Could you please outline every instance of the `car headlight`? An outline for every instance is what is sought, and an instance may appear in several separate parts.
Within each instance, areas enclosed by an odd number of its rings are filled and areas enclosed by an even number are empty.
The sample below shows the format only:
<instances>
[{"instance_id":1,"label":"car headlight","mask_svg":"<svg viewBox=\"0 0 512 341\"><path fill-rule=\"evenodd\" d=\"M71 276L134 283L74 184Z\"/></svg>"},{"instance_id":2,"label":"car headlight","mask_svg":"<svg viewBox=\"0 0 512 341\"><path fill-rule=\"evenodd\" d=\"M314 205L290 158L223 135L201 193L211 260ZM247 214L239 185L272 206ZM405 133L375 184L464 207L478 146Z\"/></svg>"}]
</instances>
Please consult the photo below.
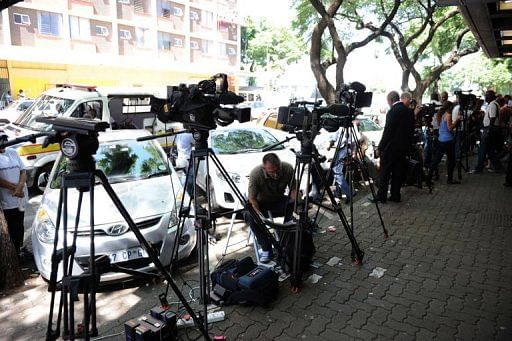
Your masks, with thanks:
<instances>
[{"instance_id":1,"label":"car headlight","mask_svg":"<svg viewBox=\"0 0 512 341\"><path fill-rule=\"evenodd\" d=\"M240 174L231 172L228 172L228 174L234 183L241 183L241 178ZM216 168L216 173L217 177L225 181L225 178L221 172L217 169Z\"/></svg>"},{"instance_id":2,"label":"car headlight","mask_svg":"<svg viewBox=\"0 0 512 341\"><path fill-rule=\"evenodd\" d=\"M55 227L53 223L49 217L47 212L43 209L39 209L37 213L36 218L35 232L39 240L44 243L53 243L55 236Z\"/></svg>"}]
</instances>

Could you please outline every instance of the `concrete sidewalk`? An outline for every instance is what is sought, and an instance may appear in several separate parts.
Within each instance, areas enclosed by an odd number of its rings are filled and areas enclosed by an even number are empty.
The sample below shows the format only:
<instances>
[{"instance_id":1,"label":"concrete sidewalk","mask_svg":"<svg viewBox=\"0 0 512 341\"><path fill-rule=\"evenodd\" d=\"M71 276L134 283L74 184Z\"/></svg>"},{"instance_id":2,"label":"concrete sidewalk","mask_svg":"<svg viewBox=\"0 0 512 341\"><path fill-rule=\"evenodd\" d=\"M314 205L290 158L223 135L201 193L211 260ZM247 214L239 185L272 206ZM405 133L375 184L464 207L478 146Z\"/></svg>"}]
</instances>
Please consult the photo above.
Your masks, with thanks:
<instances>
[{"instance_id":1,"label":"concrete sidewalk","mask_svg":"<svg viewBox=\"0 0 512 341\"><path fill-rule=\"evenodd\" d=\"M269 308L236 306L223 308L227 319L211 326L212 333L226 335L229 340L276 340L317 339L321 340L384 339L442 339L484 339L511 340L512 333L512 189L502 186L504 175L484 173L464 176L462 185L447 186L441 180L432 193L409 186L403 190L403 202L380 205L390 238L385 241L374 205L369 205L363 197L356 203L354 212L356 237L365 254L364 265L356 266L350 263L350 244L336 216L327 213L319 223L322 229L315 237L317 251L315 259L322 266L307 274L300 294L291 294L288 281L282 283L279 298ZM45 338L49 299L45 283L39 278L27 280L27 285L17 292L0 297L0 340L40 340ZM158 303L157 295L165 288L160 282L103 293L98 295L98 319L101 336L115 334L109 339L124 340L123 323L146 312ZM193 263L181 268L176 278L186 295L196 293L188 288L196 286L197 270ZM211 262L214 266L221 257L225 241L224 237L211 251ZM385 269L384 276L377 278L368 276L377 267ZM246 229L238 225L234 238L246 238ZM235 258L253 251L250 247L229 254ZM188 333L180 332L184 339L199 336L192 328ZM313 273L322 276L315 285L306 278ZM341 263L330 266L326 264L333 257L341 257ZM225 236L227 223L219 226L219 233ZM336 232L325 231L328 225L336 225ZM183 284L182 278L188 281L188 286Z\"/></svg>"}]
</instances>

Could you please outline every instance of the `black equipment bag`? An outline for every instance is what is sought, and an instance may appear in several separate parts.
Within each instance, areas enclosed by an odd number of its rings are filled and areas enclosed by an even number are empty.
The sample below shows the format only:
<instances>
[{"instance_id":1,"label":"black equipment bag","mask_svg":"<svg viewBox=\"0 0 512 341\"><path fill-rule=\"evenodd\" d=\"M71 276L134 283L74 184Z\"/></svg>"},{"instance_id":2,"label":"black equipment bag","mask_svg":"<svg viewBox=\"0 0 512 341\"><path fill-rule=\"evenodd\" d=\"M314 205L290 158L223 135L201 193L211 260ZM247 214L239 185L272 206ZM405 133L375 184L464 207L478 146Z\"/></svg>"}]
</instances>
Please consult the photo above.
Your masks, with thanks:
<instances>
[{"instance_id":1,"label":"black equipment bag","mask_svg":"<svg viewBox=\"0 0 512 341\"><path fill-rule=\"evenodd\" d=\"M300 261L301 259L301 270L308 270L313 259L314 254L316 253L316 249L313 240L313 236L312 236L315 225L312 219L309 219L307 225L302 233L302 243ZM283 252L283 253L286 258L286 262L289 266L291 268L286 270L290 271L293 264L293 259L295 251L295 238L296 230L295 229L291 230L285 230L279 231L280 238L280 242Z\"/></svg>"},{"instance_id":2,"label":"black equipment bag","mask_svg":"<svg viewBox=\"0 0 512 341\"><path fill-rule=\"evenodd\" d=\"M211 275L211 279L214 293L220 297L225 305L240 304L256 304L266 306L278 295L278 275L269 268L262 266L257 266L250 256L239 260L229 260L221 264Z\"/></svg>"}]
</instances>

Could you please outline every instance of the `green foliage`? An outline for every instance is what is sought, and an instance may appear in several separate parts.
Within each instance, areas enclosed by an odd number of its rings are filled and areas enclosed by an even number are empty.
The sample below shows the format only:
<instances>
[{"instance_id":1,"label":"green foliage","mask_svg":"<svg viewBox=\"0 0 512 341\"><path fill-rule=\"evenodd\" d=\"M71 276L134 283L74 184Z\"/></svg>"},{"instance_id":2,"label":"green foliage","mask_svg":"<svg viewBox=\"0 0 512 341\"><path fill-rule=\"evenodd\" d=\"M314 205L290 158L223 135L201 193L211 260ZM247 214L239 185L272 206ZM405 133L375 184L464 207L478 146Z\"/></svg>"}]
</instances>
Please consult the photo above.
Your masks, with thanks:
<instances>
[{"instance_id":1,"label":"green foliage","mask_svg":"<svg viewBox=\"0 0 512 341\"><path fill-rule=\"evenodd\" d=\"M495 89L499 92L506 93L510 92L510 88L512 84L512 71L510 68L511 63L509 59L498 59L492 60L488 58L481 52L471 57L473 58L462 66L457 67L444 73L441 79L440 88L451 93L458 89L477 88L482 91L491 88Z\"/></svg>"},{"instance_id":2,"label":"green foliage","mask_svg":"<svg viewBox=\"0 0 512 341\"><path fill-rule=\"evenodd\" d=\"M294 35L288 28L282 27L273 27L264 20L254 22L249 19L242 32L242 62L250 67L250 71L256 71L258 68L281 71L288 65L297 61L305 55L307 50L301 40Z\"/></svg>"}]
</instances>

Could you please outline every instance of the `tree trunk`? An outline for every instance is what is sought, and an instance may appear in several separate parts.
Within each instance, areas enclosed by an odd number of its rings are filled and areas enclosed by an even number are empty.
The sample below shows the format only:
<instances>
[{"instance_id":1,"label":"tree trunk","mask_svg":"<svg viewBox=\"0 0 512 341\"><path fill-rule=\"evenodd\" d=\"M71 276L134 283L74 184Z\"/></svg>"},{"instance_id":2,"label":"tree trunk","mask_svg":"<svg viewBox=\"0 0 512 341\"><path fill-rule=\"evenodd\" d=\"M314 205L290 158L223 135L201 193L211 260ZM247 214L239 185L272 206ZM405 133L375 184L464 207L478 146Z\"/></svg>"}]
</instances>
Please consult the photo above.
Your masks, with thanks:
<instances>
[{"instance_id":1,"label":"tree trunk","mask_svg":"<svg viewBox=\"0 0 512 341\"><path fill-rule=\"evenodd\" d=\"M16 253L8 232L7 223L4 216L3 211L0 210L0 289L6 289L13 288L19 285L23 282L23 276L17 253Z\"/></svg>"}]
</instances>

